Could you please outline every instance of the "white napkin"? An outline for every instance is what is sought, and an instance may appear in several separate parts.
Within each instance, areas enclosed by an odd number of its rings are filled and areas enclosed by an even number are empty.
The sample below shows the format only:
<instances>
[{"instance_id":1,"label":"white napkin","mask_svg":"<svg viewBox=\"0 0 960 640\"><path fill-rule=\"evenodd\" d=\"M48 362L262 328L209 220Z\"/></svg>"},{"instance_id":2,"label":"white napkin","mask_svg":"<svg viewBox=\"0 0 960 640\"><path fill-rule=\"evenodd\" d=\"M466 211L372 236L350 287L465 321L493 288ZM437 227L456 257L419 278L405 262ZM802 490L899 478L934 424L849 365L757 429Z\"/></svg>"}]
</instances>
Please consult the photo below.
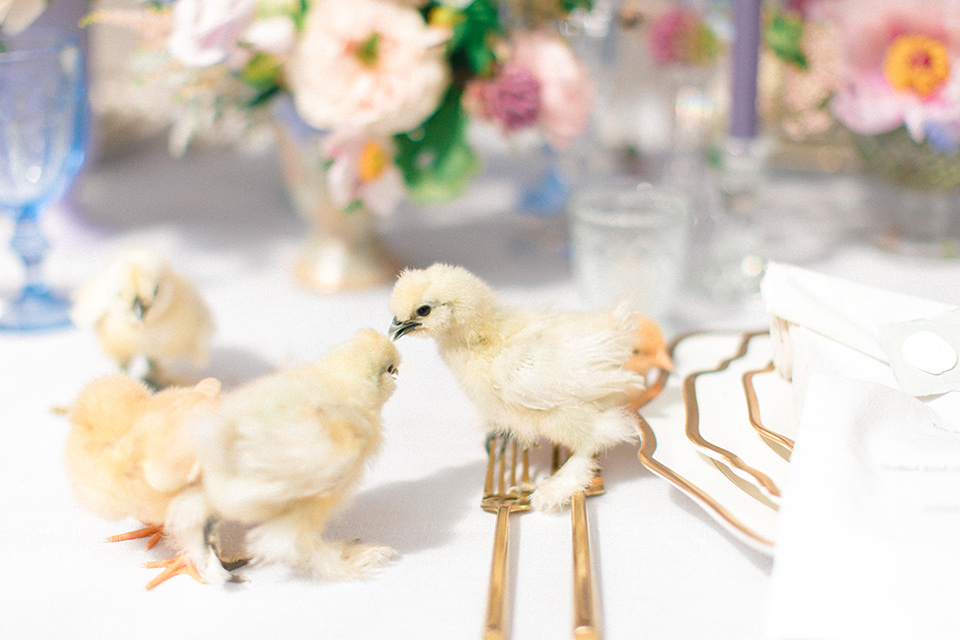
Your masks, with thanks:
<instances>
[{"instance_id":1,"label":"white napkin","mask_svg":"<svg viewBox=\"0 0 960 640\"><path fill-rule=\"evenodd\" d=\"M801 405L800 424L779 514L777 541L765 627L765 637L778 640L838 640L916 637L927 639L960 637L960 621L955 614L960 568L960 393L916 397L917 377L894 369L907 360L902 338L916 325L952 312L949 306L869 288L790 267L775 265L761 286L781 342L784 368L790 371ZM887 332L904 326L898 347ZM932 353L943 347L934 343Z\"/></svg>"},{"instance_id":2,"label":"white napkin","mask_svg":"<svg viewBox=\"0 0 960 640\"><path fill-rule=\"evenodd\" d=\"M900 387L911 395L921 396L960 390L960 367L956 366L960 343L960 309L943 303L881 290L792 266L770 263L760 287L770 316L775 319L773 326L774 339L781 348L774 353L781 373L791 377L790 364L796 344L786 333L788 326L801 326L890 365Z\"/></svg>"}]
</instances>

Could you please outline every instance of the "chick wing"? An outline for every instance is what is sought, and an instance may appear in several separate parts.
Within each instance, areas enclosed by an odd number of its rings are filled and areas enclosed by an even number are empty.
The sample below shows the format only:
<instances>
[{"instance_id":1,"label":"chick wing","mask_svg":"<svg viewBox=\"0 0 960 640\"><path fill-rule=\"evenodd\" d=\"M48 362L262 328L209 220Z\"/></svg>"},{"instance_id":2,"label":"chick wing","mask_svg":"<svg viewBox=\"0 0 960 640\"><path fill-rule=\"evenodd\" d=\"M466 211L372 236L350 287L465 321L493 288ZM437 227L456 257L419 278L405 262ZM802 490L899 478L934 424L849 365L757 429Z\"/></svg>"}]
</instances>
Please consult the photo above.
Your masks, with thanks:
<instances>
[{"instance_id":1,"label":"chick wing","mask_svg":"<svg viewBox=\"0 0 960 640\"><path fill-rule=\"evenodd\" d=\"M504 402L515 406L538 410L581 405L585 403L605 403L612 398L623 402L624 394L644 389L644 380L622 366L631 354L631 316L624 310L589 313L561 312L531 316L521 329L505 340L503 347L493 360L491 366L491 378Z\"/></svg>"}]
</instances>

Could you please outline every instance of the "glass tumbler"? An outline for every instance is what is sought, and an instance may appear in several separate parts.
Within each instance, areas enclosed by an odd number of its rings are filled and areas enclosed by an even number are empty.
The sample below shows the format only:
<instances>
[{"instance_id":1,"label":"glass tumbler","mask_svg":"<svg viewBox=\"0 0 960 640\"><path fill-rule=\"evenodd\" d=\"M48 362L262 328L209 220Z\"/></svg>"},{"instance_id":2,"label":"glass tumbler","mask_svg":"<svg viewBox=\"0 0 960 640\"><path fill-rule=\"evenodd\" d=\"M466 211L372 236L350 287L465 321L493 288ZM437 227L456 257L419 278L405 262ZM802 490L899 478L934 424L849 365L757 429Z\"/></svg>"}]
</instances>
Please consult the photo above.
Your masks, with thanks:
<instances>
[{"instance_id":1,"label":"glass tumbler","mask_svg":"<svg viewBox=\"0 0 960 640\"><path fill-rule=\"evenodd\" d=\"M685 197L667 187L644 184L624 186L599 185L579 190L570 202L571 241L573 274L582 301L587 308L602 308L628 298L632 307L663 325L667 324L682 282L686 263L689 232L689 205Z\"/></svg>"}]
</instances>

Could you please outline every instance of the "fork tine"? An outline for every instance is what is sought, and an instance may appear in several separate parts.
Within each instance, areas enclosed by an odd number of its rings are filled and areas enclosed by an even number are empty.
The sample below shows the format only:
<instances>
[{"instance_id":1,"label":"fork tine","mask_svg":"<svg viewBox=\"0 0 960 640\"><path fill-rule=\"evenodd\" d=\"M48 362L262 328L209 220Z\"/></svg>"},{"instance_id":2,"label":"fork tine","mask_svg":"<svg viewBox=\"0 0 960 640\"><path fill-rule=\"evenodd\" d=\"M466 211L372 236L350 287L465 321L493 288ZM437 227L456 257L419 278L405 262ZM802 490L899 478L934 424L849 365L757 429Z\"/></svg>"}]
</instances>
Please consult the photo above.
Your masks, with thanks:
<instances>
[{"instance_id":1,"label":"fork tine","mask_svg":"<svg viewBox=\"0 0 960 640\"><path fill-rule=\"evenodd\" d=\"M512 440L511 453L510 476L510 482L508 490L511 494L517 493L517 475L518 453L518 445L516 440Z\"/></svg>"},{"instance_id":2,"label":"fork tine","mask_svg":"<svg viewBox=\"0 0 960 640\"><path fill-rule=\"evenodd\" d=\"M497 455L496 452L496 448L497 438L495 437L488 440L488 462L486 472L484 487L484 499L492 495L494 491L494 479Z\"/></svg>"},{"instance_id":3,"label":"fork tine","mask_svg":"<svg viewBox=\"0 0 960 640\"><path fill-rule=\"evenodd\" d=\"M507 443L505 439L501 447L499 447L500 451L499 466L499 479L497 492L501 497L507 494L506 478L507 465L506 454L506 447Z\"/></svg>"},{"instance_id":4,"label":"fork tine","mask_svg":"<svg viewBox=\"0 0 960 640\"><path fill-rule=\"evenodd\" d=\"M527 448L524 448L522 452L522 463L521 482L524 487L529 487L530 483L529 462L529 452Z\"/></svg>"}]
</instances>

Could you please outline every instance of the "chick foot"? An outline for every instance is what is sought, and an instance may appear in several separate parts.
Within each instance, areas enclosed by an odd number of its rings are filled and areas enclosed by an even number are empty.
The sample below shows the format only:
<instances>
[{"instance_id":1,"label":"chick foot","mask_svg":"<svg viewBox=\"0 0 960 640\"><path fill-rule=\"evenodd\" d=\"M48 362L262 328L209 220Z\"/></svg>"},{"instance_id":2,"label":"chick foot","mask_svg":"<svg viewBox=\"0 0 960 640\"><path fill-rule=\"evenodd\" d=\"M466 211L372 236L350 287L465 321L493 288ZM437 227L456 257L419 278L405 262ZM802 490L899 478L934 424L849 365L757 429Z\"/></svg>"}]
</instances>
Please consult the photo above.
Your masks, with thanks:
<instances>
[{"instance_id":1,"label":"chick foot","mask_svg":"<svg viewBox=\"0 0 960 640\"><path fill-rule=\"evenodd\" d=\"M555 473L541 482L529 497L534 509L541 511L560 511L570 502L572 494L579 489L585 488L591 481L596 470L596 463L593 456L574 455L567 460Z\"/></svg>"},{"instance_id":2,"label":"chick foot","mask_svg":"<svg viewBox=\"0 0 960 640\"><path fill-rule=\"evenodd\" d=\"M186 553L183 552L174 557L161 560L148 562L143 565L146 568L161 568L164 570L146 585L146 590L151 590L176 575L189 575L201 584L207 583L200 575L195 566Z\"/></svg>"},{"instance_id":3,"label":"chick foot","mask_svg":"<svg viewBox=\"0 0 960 640\"><path fill-rule=\"evenodd\" d=\"M105 538L105 542L118 542L144 538L148 538L146 545L147 550L152 549L159 541L163 534L163 525L147 525L146 527L125 533L112 536Z\"/></svg>"}]
</instances>

